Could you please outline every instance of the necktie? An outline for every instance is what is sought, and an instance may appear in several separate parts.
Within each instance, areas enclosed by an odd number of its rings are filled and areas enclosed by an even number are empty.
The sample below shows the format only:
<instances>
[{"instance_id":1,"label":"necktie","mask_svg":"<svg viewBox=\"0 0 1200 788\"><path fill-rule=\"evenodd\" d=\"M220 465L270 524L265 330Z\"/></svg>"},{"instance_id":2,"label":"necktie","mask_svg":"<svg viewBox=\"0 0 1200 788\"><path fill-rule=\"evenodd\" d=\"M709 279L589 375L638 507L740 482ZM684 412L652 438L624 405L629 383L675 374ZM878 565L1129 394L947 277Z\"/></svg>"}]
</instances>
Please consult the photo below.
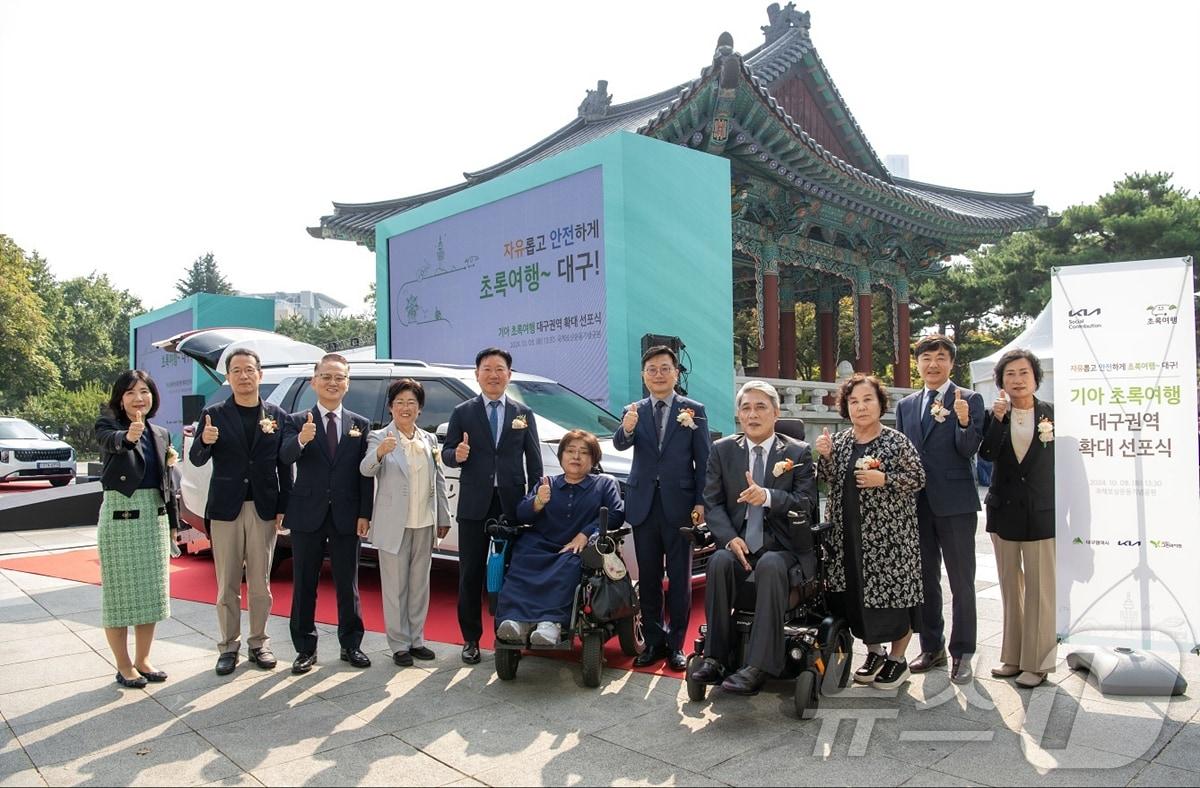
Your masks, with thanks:
<instances>
[{"instance_id":1,"label":"necktie","mask_svg":"<svg viewBox=\"0 0 1200 788\"><path fill-rule=\"evenodd\" d=\"M657 438L659 446L661 447L665 431L666 401L658 400L655 404L655 415Z\"/></svg>"},{"instance_id":2,"label":"necktie","mask_svg":"<svg viewBox=\"0 0 1200 788\"><path fill-rule=\"evenodd\" d=\"M750 505L747 514L746 544L752 553L758 552L763 547L763 530L764 510L763 506ZM753 450L754 458L752 473L755 483L762 486L765 475L765 467L763 446L755 446Z\"/></svg>"},{"instance_id":3,"label":"necktie","mask_svg":"<svg viewBox=\"0 0 1200 788\"><path fill-rule=\"evenodd\" d=\"M326 416L327 420L326 431L326 437L329 454L331 458L335 457L339 439L337 418L335 412L329 412Z\"/></svg>"},{"instance_id":4,"label":"necktie","mask_svg":"<svg viewBox=\"0 0 1200 788\"><path fill-rule=\"evenodd\" d=\"M499 411L500 402L498 400L489 402L489 406L490 412L489 417L493 436L494 446L498 446L500 438L501 430Z\"/></svg>"},{"instance_id":5,"label":"necktie","mask_svg":"<svg viewBox=\"0 0 1200 788\"><path fill-rule=\"evenodd\" d=\"M931 410L937 393L936 390L930 390L925 398L920 421L923 436L928 434L932 424L932 415Z\"/></svg>"}]
</instances>

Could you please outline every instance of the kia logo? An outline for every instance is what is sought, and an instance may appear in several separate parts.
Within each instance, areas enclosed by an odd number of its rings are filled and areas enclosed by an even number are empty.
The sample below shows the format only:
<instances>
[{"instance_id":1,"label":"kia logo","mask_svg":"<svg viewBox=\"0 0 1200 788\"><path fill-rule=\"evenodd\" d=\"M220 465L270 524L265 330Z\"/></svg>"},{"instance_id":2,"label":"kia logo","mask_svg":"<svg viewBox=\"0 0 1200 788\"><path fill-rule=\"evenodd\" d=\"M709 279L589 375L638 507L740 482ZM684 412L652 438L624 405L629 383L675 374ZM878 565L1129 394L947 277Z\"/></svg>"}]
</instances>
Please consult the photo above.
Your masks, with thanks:
<instances>
[{"instance_id":1,"label":"kia logo","mask_svg":"<svg viewBox=\"0 0 1200 788\"><path fill-rule=\"evenodd\" d=\"M1116 543L1120 546L1141 546L1142 542L1139 540L1135 541L1129 540L1120 540Z\"/></svg>"},{"instance_id":2,"label":"kia logo","mask_svg":"<svg viewBox=\"0 0 1200 788\"><path fill-rule=\"evenodd\" d=\"M1068 313L1070 317L1086 317L1100 315L1101 313L1101 308L1088 309L1087 307L1069 311Z\"/></svg>"}]
</instances>

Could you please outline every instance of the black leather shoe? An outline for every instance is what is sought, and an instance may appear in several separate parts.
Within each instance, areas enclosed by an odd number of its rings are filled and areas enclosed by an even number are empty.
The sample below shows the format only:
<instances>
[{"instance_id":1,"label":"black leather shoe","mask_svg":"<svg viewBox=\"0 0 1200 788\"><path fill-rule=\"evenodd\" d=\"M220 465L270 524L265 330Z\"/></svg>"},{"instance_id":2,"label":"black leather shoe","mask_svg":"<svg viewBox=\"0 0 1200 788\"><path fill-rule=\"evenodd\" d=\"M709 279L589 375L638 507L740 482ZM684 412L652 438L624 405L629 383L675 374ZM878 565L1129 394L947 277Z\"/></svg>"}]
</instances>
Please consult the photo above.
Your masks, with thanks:
<instances>
[{"instance_id":1,"label":"black leather shoe","mask_svg":"<svg viewBox=\"0 0 1200 788\"><path fill-rule=\"evenodd\" d=\"M948 661L948 656L944 648L936 652L923 652L914 660L909 665L909 670L913 673L922 673L928 671L934 667L946 665Z\"/></svg>"},{"instance_id":2,"label":"black leather shoe","mask_svg":"<svg viewBox=\"0 0 1200 788\"><path fill-rule=\"evenodd\" d=\"M131 688L144 688L147 684L147 679L143 676L133 679L128 679L119 672L116 672L116 682L124 687Z\"/></svg>"},{"instance_id":3,"label":"black leather shoe","mask_svg":"<svg viewBox=\"0 0 1200 788\"><path fill-rule=\"evenodd\" d=\"M273 670L277 665L277 659L269 647L264 646L259 648L253 648L249 649L250 661L254 662L258 667L267 670Z\"/></svg>"},{"instance_id":4,"label":"black leather shoe","mask_svg":"<svg viewBox=\"0 0 1200 788\"><path fill-rule=\"evenodd\" d=\"M692 680L705 685L716 685L721 683L724 677L725 672L723 666L713 659L705 659L700 666L690 675Z\"/></svg>"},{"instance_id":5,"label":"black leather shoe","mask_svg":"<svg viewBox=\"0 0 1200 788\"><path fill-rule=\"evenodd\" d=\"M970 683L973 679L973 671L971 665L971 655L965 655L962 657L956 657L952 659L952 665L950 677L952 682L956 684L962 685Z\"/></svg>"},{"instance_id":6,"label":"black leather shoe","mask_svg":"<svg viewBox=\"0 0 1200 788\"><path fill-rule=\"evenodd\" d=\"M317 662L316 652L312 653L302 653L298 654L292 665L292 674L303 674L308 672L314 667Z\"/></svg>"},{"instance_id":7,"label":"black leather shoe","mask_svg":"<svg viewBox=\"0 0 1200 788\"><path fill-rule=\"evenodd\" d=\"M393 654L393 661L396 666L403 667L409 667L414 664L413 657L410 651L398 651Z\"/></svg>"},{"instance_id":8,"label":"black leather shoe","mask_svg":"<svg viewBox=\"0 0 1200 788\"><path fill-rule=\"evenodd\" d=\"M239 652L225 652L220 655L217 661L215 670L218 675L227 675L233 672L240 659Z\"/></svg>"},{"instance_id":9,"label":"black leather shoe","mask_svg":"<svg viewBox=\"0 0 1200 788\"><path fill-rule=\"evenodd\" d=\"M162 671L143 671L135 667L135 670L139 673L141 677L145 679L149 682L159 683L167 681L168 675Z\"/></svg>"},{"instance_id":10,"label":"black leather shoe","mask_svg":"<svg viewBox=\"0 0 1200 788\"><path fill-rule=\"evenodd\" d=\"M667 657L667 664L669 668L675 671L682 671L686 669L687 662L687 658L682 650L675 649L670 651Z\"/></svg>"},{"instance_id":11,"label":"black leather shoe","mask_svg":"<svg viewBox=\"0 0 1200 788\"><path fill-rule=\"evenodd\" d=\"M357 668L368 668L371 664L369 657L357 647L356 648L342 649L340 655L341 660L348 663Z\"/></svg>"},{"instance_id":12,"label":"black leather shoe","mask_svg":"<svg viewBox=\"0 0 1200 788\"><path fill-rule=\"evenodd\" d=\"M767 679L767 673L753 666L747 665L723 681L721 685L722 690L736 694L747 695L757 694Z\"/></svg>"},{"instance_id":13,"label":"black leather shoe","mask_svg":"<svg viewBox=\"0 0 1200 788\"><path fill-rule=\"evenodd\" d=\"M467 641L464 645L462 651L462 661L467 664L478 664L481 660L481 655L477 641Z\"/></svg>"},{"instance_id":14,"label":"black leather shoe","mask_svg":"<svg viewBox=\"0 0 1200 788\"><path fill-rule=\"evenodd\" d=\"M665 647L646 647L643 652L635 657L632 663L634 667L642 668L652 666L657 662L667 657L668 653Z\"/></svg>"},{"instance_id":15,"label":"black leather shoe","mask_svg":"<svg viewBox=\"0 0 1200 788\"><path fill-rule=\"evenodd\" d=\"M409 650L409 654L416 659L428 661L434 660L436 658L436 654L430 649L424 646L414 647Z\"/></svg>"}]
</instances>

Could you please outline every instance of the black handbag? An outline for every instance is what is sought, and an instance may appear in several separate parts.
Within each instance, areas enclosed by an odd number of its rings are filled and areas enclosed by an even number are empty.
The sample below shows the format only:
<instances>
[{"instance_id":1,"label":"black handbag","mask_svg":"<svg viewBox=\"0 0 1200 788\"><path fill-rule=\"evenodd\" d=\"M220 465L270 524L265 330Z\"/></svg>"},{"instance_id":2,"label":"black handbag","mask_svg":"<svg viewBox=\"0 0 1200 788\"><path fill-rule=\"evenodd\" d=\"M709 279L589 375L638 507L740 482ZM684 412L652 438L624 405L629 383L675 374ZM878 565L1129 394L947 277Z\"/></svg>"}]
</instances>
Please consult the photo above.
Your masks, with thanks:
<instances>
[{"instance_id":1,"label":"black handbag","mask_svg":"<svg viewBox=\"0 0 1200 788\"><path fill-rule=\"evenodd\" d=\"M591 617L601 622L609 622L631 617L638 612L638 600L630 577L616 551L616 544L610 539L605 539L585 547L584 565L591 567L598 565L600 569L588 580L587 601Z\"/></svg>"}]
</instances>

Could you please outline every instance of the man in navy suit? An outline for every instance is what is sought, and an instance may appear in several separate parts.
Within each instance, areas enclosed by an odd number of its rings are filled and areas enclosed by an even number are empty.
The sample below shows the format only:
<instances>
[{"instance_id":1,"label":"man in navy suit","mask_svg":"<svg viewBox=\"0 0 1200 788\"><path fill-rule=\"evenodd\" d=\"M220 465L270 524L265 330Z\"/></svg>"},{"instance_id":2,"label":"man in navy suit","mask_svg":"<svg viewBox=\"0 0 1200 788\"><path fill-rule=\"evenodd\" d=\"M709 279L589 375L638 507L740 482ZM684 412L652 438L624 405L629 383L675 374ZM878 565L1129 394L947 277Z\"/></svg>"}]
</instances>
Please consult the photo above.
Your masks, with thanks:
<instances>
[{"instance_id":1,"label":"man in navy suit","mask_svg":"<svg viewBox=\"0 0 1200 788\"><path fill-rule=\"evenodd\" d=\"M899 401L896 411L896 429L905 434L919 451L928 481L918 496L918 518L924 599L921 609L920 643L922 653L910 663L911 672L920 673L947 662L947 646L942 609L941 565L944 560L952 594L952 626L948 649L952 661L951 680L962 685L972 681L971 659L976 648L975 539L980 502L971 462L982 442L985 407L979 393L956 386L950 379L956 353L955 343L943 335L932 335L919 340L914 352L924 387Z\"/></svg>"},{"instance_id":2,"label":"man in navy suit","mask_svg":"<svg viewBox=\"0 0 1200 788\"><path fill-rule=\"evenodd\" d=\"M358 567L361 538L367 535L373 504L373 479L359 473L359 465L366 452L370 420L343 407L342 402L351 384L348 359L338 354L326 354L315 366L311 384L319 399L313 408L287 417L280 453L282 460L296 463L296 474L286 518L291 533L294 584L290 622L291 637L297 654L291 672L298 674L309 672L315 663L318 637L315 622L317 587L327 547L336 589L340 659L358 668L370 667L370 660L360 648L364 632L358 588Z\"/></svg>"},{"instance_id":3,"label":"man in navy suit","mask_svg":"<svg viewBox=\"0 0 1200 788\"><path fill-rule=\"evenodd\" d=\"M201 432L189 449L189 459L196 467L213 460L213 471L205 510L218 585L217 610L220 635L217 675L233 673L240 653L241 587L244 572L249 594L250 634L248 640L250 659L263 669L273 669L278 663L271 650L265 629L272 602L269 579L277 532L281 529L292 479L290 465L280 457L282 426L288 415L277 406L260 400L259 387L262 377L260 356L251 349L237 348L225 357L226 376L233 393L229 399L206 407L200 415Z\"/></svg>"},{"instance_id":4,"label":"man in navy suit","mask_svg":"<svg viewBox=\"0 0 1200 788\"><path fill-rule=\"evenodd\" d=\"M704 405L674 392L678 379L678 358L671 348L661 345L649 348L642 356L642 377L650 396L628 406L621 424L613 435L613 445L621 451L633 447L633 460L626 491L626 520L633 528L645 638L645 650L633 660L635 666L646 667L665 657L672 670L685 670L687 660L682 649L690 617L691 601L692 544L680 534L679 528L704 520L703 488L711 441ZM664 620L662 582L664 559L668 581L667 604L670 626Z\"/></svg>"},{"instance_id":5,"label":"man in navy suit","mask_svg":"<svg viewBox=\"0 0 1200 788\"><path fill-rule=\"evenodd\" d=\"M441 456L446 466L461 469L456 519L458 527L459 573L458 619L464 642L462 658L467 665L480 662L479 641L482 634L482 600L489 540L484 530L485 521L506 514L515 523L517 503L540 481L543 470L535 417L529 408L508 398L505 393L511 375L512 357L506 350L487 347L476 355L476 378L482 391L481 395L461 403L452 411Z\"/></svg>"}]
</instances>

